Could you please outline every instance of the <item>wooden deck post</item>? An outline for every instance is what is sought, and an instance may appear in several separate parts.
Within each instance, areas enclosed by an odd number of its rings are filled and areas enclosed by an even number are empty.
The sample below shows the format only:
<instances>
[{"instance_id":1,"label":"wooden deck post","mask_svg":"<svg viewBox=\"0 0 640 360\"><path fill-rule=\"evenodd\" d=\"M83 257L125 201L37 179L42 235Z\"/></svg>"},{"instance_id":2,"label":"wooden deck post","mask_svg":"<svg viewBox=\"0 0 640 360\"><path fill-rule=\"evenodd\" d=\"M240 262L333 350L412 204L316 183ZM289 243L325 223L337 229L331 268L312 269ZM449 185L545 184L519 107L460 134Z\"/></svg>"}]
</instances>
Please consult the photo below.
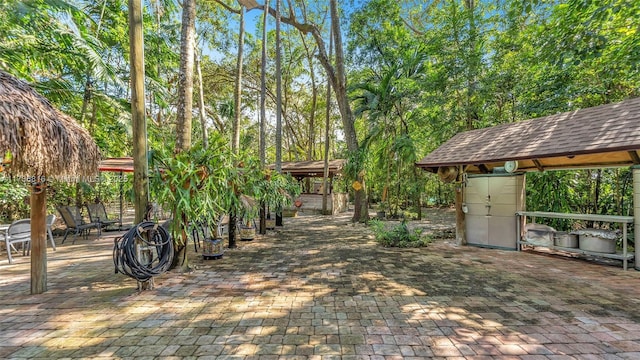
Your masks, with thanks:
<instances>
[{"instance_id":1,"label":"wooden deck post","mask_svg":"<svg viewBox=\"0 0 640 360\"><path fill-rule=\"evenodd\" d=\"M455 201L456 223L456 245L467 245L466 231L465 214L462 209L463 195L464 190L462 184L458 186L456 183L455 194Z\"/></svg>"},{"instance_id":2,"label":"wooden deck post","mask_svg":"<svg viewBox=\"0 0 640 360\"><path fill-rule=\"evenodd\" d=\"M455 201L456 223L456 245L467 245L466 226L466 217L462 207L464 199L464 183L463 179L465 178L463 175L464 169L461 165L458 169L458 178L456 179L455 194Z\"/></svg>"},{"instance_id":3,"label":"wooden deck post","mask_svg":"<svg viewBox=\"0 0 640 360\"><path fill-rule=\"evenodd\" d=\"M41 190L33 186L31 190L30 202L31 210L30 214L31 232L31 294L40 294L47 291L47 264L46 241L46 185L43 184Z\"/></svg>"}]
</instances>

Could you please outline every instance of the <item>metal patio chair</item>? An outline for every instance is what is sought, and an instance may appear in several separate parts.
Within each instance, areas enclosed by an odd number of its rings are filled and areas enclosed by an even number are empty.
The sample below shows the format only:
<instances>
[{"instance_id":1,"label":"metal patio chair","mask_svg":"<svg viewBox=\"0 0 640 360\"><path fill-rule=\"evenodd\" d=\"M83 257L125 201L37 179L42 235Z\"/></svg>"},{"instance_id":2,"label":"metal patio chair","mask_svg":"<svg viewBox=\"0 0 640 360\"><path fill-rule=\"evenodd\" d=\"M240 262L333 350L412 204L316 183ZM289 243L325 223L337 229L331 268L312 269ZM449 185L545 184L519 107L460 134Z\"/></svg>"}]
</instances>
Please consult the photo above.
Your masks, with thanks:
<instances>
[{"instance_id":1,"label":"metal patio chair","mask_svg":"<svg viewBox=\"0 0 640 360\"><path fill-rule=\"evenodd\" d=\"M103 228L106 230L109 226L116 224L120 224L119 229L121 226L121 219L109 219L104 205L101 201L96 203L89 203L85 205L87 209L89 217L91 222L100 224L98 228L100 234Z\"/></svg>"},{"instance_id":2,"label":"metal patio chair","mask_svg":"<svg viewBox=\"0 0 640 360\"><path fill-rule=\"evenodd\" d=\"M52 227L57 217L53 214L49 214L46 218L46 226L47 236L49 239L51 243L53 250L56 251L56 245L54 240L52 231Z\"/></svg>"},{"instance_id":3,"label":"metal patio chair","mask_svg":"<svg viewBox=\"0 0 640 360\"><path fill-rule=\"evenodd\" d=\"M74 206L59 206L57 208L66 226L64 237L62 243L65 241L69 233L73 231L74 235L73 239L72 244L74 244L78 234L82 234L86 238L89 234L91 229L100 229L100 223L94 222L85 223L80 214L80 209Z\"/></svg>"},{"instance_id":4,"label":"metal patio chair","mask_svg":"<svg viewBox=\"0 0 640 360\"><path fill-rule=\"evenodd\" d=\"M12 251L17 251L16 247L13 245L22 244L23 255L28 254L30 249L31 235L31 230L30 219L22 219L13 222L6 231L5 236L5 243L8 256L9 264L13 264Z\"/></svg>"}]
</instances>

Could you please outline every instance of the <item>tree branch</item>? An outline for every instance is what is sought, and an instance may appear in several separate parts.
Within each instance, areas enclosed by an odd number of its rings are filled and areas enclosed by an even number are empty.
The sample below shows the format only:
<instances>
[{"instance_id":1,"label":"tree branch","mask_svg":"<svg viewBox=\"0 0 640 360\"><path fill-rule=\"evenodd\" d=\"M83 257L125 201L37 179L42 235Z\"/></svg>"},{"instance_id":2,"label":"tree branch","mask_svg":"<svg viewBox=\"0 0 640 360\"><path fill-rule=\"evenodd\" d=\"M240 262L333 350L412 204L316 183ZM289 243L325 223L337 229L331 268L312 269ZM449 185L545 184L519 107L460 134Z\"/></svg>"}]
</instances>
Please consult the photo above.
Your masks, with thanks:
<instances>
[{"instance_id":1,"label":"tree branch","mask_svg":"<svg viewBox=\"0 0 640 360\"><path fill-rule=\"evenodd\" d=\"M227 10L231 12L239 15L241 10L240 8L236 9L233 8L222 1L220 0L214 0L214 2L220 5L226 9Z\"/></svg>"}]
</instances>

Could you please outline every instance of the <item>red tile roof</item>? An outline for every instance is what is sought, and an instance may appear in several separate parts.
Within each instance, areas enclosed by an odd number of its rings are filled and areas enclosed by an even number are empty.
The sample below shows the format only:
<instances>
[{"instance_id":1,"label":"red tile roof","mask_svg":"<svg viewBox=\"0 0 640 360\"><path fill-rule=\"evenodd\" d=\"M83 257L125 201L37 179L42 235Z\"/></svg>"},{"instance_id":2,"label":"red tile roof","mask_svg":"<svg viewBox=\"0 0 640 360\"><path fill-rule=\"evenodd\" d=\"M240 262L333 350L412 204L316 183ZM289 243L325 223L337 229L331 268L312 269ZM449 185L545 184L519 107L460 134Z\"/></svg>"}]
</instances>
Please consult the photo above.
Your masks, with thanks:
<instances>
[{"instance_id":1,"label":"red tile roof","mask_svg":"<svg viewBox=\"0 0 640 360\"><path fill-rule=\"evenodd\" d=\"M110 158L102 160L99 165L99 171L103 172L107 171L114 172L134 172L133 158L129 157L123 158Z\"/></svg>"},{"instance_id":2,"label":"red tile roof","mask_svg":"<svg viewBox=\"0 0 640 360\"><path fill-rule=\"evenodd\" d=\"M624 152L630 164L638 162L637 153L626 155L629 151L640 151L640 98L634 98L617 103L588 108L529 120L459 133L421 160L417 162L416 166L433 171L442 166L494 164L512 160L539 160L547 158L556 158L555 167L561 167L560 158L572 159L579 155L598 154L608 157L614 152ZM589 156L589 162L583 165L597 165L598 161L593 160L594 156ZM601 162L607 164L607 159L603 158ZM574 160L572 167L577 167Z\"/></svg>"}]
</instances>

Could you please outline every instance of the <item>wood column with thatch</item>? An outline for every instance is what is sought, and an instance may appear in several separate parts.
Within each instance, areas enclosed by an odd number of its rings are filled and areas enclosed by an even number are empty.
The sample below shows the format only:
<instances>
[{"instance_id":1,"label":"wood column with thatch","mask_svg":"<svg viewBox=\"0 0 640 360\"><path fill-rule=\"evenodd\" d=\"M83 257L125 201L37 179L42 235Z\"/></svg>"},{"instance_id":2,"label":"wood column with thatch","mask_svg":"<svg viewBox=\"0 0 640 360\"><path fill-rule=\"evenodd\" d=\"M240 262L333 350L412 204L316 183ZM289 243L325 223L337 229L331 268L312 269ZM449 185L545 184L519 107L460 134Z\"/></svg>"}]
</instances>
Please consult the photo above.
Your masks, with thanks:
<instances>
[{"instance_id":1,"label":"wood column with thatch","mask_svg":"<svg viewBox=\"0 0 640 360\"><path fill-rule=\"evenodd\" d=\"M98 172L100 154L97 146L90 134L67 115L58 110L45 98L36 92L26 83L0 70L0 154L9 161L8 172L32 184L31 203L31 294L38 294L47 291L46 222L46 174L53 174L69 181L76 180L81 176L95 176Z\"/></svg>"}]
</instances>

